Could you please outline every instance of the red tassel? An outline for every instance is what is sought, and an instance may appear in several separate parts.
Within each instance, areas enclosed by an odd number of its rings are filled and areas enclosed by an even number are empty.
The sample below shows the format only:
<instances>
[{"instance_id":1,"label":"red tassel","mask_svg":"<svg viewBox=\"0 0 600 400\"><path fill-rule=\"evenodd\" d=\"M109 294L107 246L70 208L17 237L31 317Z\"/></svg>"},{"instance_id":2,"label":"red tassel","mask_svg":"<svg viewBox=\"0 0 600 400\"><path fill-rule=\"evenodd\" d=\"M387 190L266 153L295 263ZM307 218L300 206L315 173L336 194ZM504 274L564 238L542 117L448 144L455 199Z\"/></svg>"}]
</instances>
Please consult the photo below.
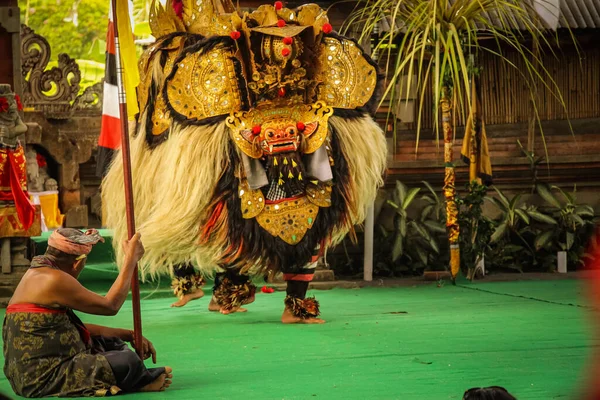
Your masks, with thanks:
<instances>
[{"instance_id":1,"label":"red tassel","mask_svg":"<svg viewBox=\"0 0 600 400\"><path fill-rule=\"evenodd\" d=\"M293 42L293 38L289 37L284 37L283 39L283 43L286 45L291 45Z\"/></svg>"},{"instance_id":2,"label":"red tassel","mask_svg":"<svg viewBox=\"0 0 600 400\"><path fill-rule=\"evenodd\" d=\"M323 25L322 30L325 34L327 34L331 33L333 29L331 24L327 23Z\"/></svg>"},{"instance_id":3,"label":"red tassel","mask_svg":"<svg viewBox=\"0 0 600 400\"><path fill-rule=\"evenodd\" d=\"M221 214L223 210L224 205L224 201L221 200L216 206L210 218L203 228L201 237L203 241L207 240L209 237Z\"/></svg>"},{"instance_id":4,"label":"red tassel","mask_svg":"<svg viewBox=\"0 0 600 400\"><path fill-rule=\"evenodd\" d=\"M278 19L277 26L281 28L282 28L286 26L286 22L285 21L280 19L279 21Z\"/></svg>"},{"instance_id":5,"label":"red tassel","mask_svg":"<svg viewBox=\"0 0 600 400\"><path fill-rule=\"evenodd\" d=\"M230 37L234 40L238 40L241 36L241 33L238 31L233 31L230 33Z\"/></svg>"}]
</instances>

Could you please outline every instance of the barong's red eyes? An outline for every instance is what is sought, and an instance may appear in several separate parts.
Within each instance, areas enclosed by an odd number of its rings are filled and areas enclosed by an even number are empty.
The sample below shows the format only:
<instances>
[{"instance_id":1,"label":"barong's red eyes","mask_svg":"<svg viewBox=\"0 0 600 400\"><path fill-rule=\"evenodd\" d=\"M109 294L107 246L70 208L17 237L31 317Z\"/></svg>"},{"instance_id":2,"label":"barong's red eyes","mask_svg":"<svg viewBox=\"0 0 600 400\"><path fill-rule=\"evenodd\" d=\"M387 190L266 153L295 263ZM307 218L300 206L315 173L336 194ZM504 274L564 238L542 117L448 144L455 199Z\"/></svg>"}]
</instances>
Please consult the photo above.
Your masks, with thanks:
<instances>
[{"instance_id":1,"label":"barong's red eyes","mask_svg":"<svg viewBox=\"0 0 600 400\"><path fill-rule=\"evenodd\" d=\"M257 125L252 128L252 133L255 135L257 135L261 133L261 126L259 125Z\"/></svg>"},{"instance_id":2,"label":"barong's red eyes","mask_svg":"<svg viewBox=\"0 0 600 400\"><path fill-rule=\"evenodd\" d=\"M305 128L305 124L301 122L297 122L297 127L298 131L304 131L306 127Z\"/></svg>"}]
</instances>

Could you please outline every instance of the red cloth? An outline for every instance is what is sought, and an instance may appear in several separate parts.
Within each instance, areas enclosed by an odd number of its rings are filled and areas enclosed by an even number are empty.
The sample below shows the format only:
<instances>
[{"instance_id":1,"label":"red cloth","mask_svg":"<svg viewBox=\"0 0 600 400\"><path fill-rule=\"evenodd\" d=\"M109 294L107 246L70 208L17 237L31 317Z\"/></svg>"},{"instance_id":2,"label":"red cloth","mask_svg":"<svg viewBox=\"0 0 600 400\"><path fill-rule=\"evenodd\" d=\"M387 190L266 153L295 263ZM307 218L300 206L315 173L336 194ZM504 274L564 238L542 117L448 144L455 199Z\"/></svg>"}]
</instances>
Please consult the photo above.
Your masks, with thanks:
<instances>
[{"instance_id":1,"label":"red cloth","mask_svg":"<svg viewBox=\"0 0 600 400\"><path fill-rule=\"evenodd\" d=\"M0 148L0 200L5 201L14 201L20 223L24 226L24 230L28 230L33 224L35 219L35 207L31 202L27 192L26 169L26 161L23 148L20 144L16 149L6 148Z\"/></svg>"},{"instance_id":2,"label":"red cloth","mask_svg":"<svg viewBox=\"0 0 600 400\"><path fill-rule=\"evenodd\" d=\"M8 306L6 310L6 314L17 313L39 313L60 314L65 314L67 310L61 309L57 309L49 308L30 303L25 303L21 304L13 304Z\"/></svg>"}]
</instances>

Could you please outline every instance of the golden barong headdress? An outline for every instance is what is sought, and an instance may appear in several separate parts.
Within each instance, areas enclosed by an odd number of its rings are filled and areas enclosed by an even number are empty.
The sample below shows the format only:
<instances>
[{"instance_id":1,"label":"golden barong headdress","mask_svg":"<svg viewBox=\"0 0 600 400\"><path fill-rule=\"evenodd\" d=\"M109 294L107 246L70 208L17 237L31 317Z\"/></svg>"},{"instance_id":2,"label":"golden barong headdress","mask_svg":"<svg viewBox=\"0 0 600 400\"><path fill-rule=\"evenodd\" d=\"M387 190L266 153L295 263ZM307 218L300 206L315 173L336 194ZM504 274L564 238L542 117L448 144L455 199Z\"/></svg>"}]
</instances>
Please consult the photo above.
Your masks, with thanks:
<instances>
[{"instance_id":1,"label":"golden barong headdress","mask_svg":"<svg viewBox=\"0 0 600 400\"><path fill-rule=\"evenodd\" d=\"M240 111L262 110L280 107L312 106L318 104L335 109L355 109L367 106L374 96L378 80L376 67L353 40L339 36L333 32L326 13L318 5L310 4L293 9L285 8L281 2L261 6L253 12L240 15L229 0L174 0L171 4L164 6L154 2L150 16L150 26L157 41L156 48L161 48L161 43L170 42L161 49L172 49L179 46L181 39L173 40L174 36L183 34L194 37L194 43L179 52L176 61L167 56L165 71L168 75L163 93L165 105L175 119L199 125L210 118L232 114L230 123L236 127L250 123ZM159 103L155 108L156 113L166 112ZM147 102L147 93L142 93L140 103ZM140 61L148 63L149 54ZM165 123L157 131L169 126Z\"/></svg>"}]
</instances>

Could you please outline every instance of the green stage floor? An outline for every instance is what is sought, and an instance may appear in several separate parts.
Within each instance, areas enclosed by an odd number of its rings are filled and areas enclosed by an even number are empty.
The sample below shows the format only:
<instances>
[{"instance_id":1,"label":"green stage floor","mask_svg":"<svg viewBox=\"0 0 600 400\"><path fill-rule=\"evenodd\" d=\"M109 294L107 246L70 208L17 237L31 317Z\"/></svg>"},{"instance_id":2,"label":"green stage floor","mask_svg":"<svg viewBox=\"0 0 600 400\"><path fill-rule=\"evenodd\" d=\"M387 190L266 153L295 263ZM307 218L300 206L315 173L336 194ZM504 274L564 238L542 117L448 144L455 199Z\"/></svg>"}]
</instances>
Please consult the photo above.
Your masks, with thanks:
<instances>
[{"instance_id":1,"label":"green stage floor","mask_svg":"<svg viewBox=\"0 0 600 400\"><path fill-rule=\"evenodd\" d=\"M165 393L129 395L133 399L386 399L422 400L461 399L465 389L476 386L500 385L506 387L520 400L541 400L571 398L587 368L589 354L600 342L591 338L588 316L580 282L575 280L552 281L466 284L462 287L428 285L415 287L393 288L338 289L312 292L321 300L323 316L328 322L322 326L285 326L279 323L284 293L259 294L249 313L226 316L207 312L208 296L181 309L168 308L173 299L155 295L142 302L144 334L155 343L159 364L173 366L175 383ZM116 317L83 317L84 321L124 327L131 327L131 305L129 301ZM0 379L0 392L12 393L3 375Z\"/></svg>"}]
</instances>

